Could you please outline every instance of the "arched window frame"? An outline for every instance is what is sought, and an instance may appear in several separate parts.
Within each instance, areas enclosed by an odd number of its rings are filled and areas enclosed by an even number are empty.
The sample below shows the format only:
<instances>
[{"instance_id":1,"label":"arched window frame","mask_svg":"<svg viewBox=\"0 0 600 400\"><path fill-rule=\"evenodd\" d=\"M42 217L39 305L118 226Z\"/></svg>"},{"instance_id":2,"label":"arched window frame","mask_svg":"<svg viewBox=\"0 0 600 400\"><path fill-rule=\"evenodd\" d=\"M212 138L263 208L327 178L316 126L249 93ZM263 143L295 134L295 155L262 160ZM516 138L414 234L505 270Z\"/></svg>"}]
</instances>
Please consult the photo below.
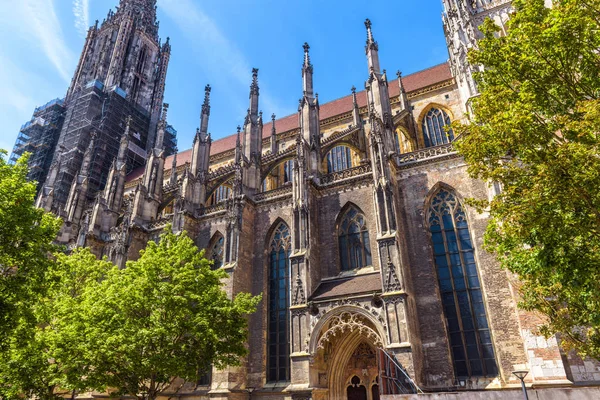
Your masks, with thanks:
<instances>
[{"instance_id":1,"label":"arched window frame","mask_svg":"<svg viewBox=\"0 0 600 400\"><path fill-rule=\"evenodd\" d=\"M435 106L431 106L423 113L423 117L421 119L421 128L423 136L424 146L427 147L433 147L452 142L454 139L454 134L451 128L447 133L443 127L450 125L452 121L450 115L443 107Z\"/></svg>"},{"instance_id":2,"label":"arched window frame","mask_svg":"<svg viewBox=\"0 0 600 400\"><path fill-rule=\"evenodd\" d=\"M449 340L450 351L457 377L476 377L480 376L495 377L499 373L484 300L478 268L466 213L464 207L452 189L439 186L433 193L428 209L427 218L437 278Z\"/></svg>"},{"instance_id":3,"label":"arched window frame","mask_svg":"<svg viewBox=\"0 0 600 400\"><path fill-rule=\"evenodd\" d=\"M290 382L290 341L289 308L290 304L289 293L289 258L291 251L291 234L288 226L284 221L279 221L270 238L268 253L268 283L267 342L267 382Z\"/></svg>"},{"instance_id":4,"label":"arched window frame","mask_svg":"<svg viewBox=\"0 0 600 400\"><path fill-rule=\"evenodd\" d=\"M372 256L371 252L369 232L365 215L357 206L350 204L343 211L340 216L337 228L338 242L338 248L340 259L340 271L348 271L363 268L372 265Z\"/></svg>"},{"instance_id":5,"label":"arched window frame","mask_svg":"<svg viewBox=\"0 0 600 400\"><path fill-rule=\"evenodd\" d=\"M332 148L326 155L325 160L327 168L327 173L339 172L353 167L355 163L354 162L354 152L352 148L344 144L340 144Z\"/></svg>"},{"instance_id":6,"label":"arched window frame","mask_svg":"<svg viewBox=\"0 0 600 400\"><path fill-rule=\"evenodd\" d=\"M213 261L212 269L215 270L221 268L223 264L224 256L224 237L221 233L217 231L213 236L213 237L209 243L209 247L208 250L209 254L209 258Z\"/></svg>"},{"instance_id":7,"label":"arched window frame","mask_svg":"<svg viewBox=\"0 0 600 400\"><path fill-rule=\"evenodd\" d=\"M288 160L281 162L272 168L263 181L262 186L262 190L263 192L276 189L291 184L293 180L294 166L294 159L288 159Z\"/></svg>"},{"instance_id":8,"label":"arched window frame","mask_svg":"<svg viewBox=\"0 0 600 400\"><path fill-rule=\"evenodd\" d=\"M232 196L232 187L228 184L222 184L213 191L210 197L208 204L210 205L214 205L219 203L225 201Z\"/></svg>"}]
</instances>

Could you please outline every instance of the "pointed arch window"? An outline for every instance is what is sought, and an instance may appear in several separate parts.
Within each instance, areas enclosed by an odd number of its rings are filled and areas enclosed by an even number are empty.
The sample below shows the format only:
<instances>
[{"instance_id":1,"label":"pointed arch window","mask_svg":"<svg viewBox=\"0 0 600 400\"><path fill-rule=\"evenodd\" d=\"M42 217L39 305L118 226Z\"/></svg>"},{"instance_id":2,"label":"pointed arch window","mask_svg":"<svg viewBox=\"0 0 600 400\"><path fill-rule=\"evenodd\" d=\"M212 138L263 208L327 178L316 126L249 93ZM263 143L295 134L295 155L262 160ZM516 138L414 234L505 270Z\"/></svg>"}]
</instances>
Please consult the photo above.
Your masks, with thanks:
<instances>
[{"instance_id":1,"label":"pointed arch window","mask_svg":"<svg viewBox=\"0 0 600 400\"><path fill-rule=\"evenodd\" d=\"M354 167L353 166L352 151L348 146L340 145L330 150L327 154L327 167L328 173L337 172Z\"/></svg>"},{"instance_id":2,"label":"pointed arch window","mask_svg":"<svg viewBox=\"0 0 600 400\"><path fill-rule=\"evenodd\" d=\"M214 270L219 269L223 265L224 245L224 237L218 231L213 237L210 243L209 250L209 255L211 260L213 260L213 264L212 269Z\"/></svg>"},{"instance_id":3,"label":"pointed arch window","mask_svg":"<svg viewBox=\"0 0 600 400\"><path fill-rule=\"evenodd\" d=\"M268 315L267 366L268 382L290 381L290 356L289 311L289 259L291 244L291 237L288 226L282 222L276 228L270 244L268 276Z\"/></svg>"},{"instance_id":4,"label":"pointed arch window","mask_svg":"<svg viewBox=\"0 0 600 400\"><path fill-rule=\"evenodd\" d=\"M447 327L456 377L497 376L498 371L479 279L477 266L474 256L474 250L464 209L454 193L448 190L442 189L434 196L429 209L428 220L431 234L438 280Z\"/></svg>"},{"instance_id":5,"label":"pointed arch window","mask_svg":"<svg viewBox=\"0 0 600 400\"><path fill-rule=\"evenodd\" d=\"M431 108L425 116L422 122L422 131L423 131L425 147L431 147L449 143L454 140L454 135L451 129L447 132L443 128L451 124L450 118L446 112L437 108Z\"/></svg>"},{"instance_id":6,"label":"pointed arch window","mask_svg":"<svg viewBox=\"0 0 600 400\"><path fill-rule=\"evenodd\" d=\"M213 205L224 201L231 197L232 193L232 189L231 186L223 184L218 187L212 194L210 198L209 204Z\"/></svg>"},{"instance_id":7,"label":"pointed arch window","mask_svg":"<svg viewBox=\"0 0 600 400\"><path fill-rule=\"evenodd\" d=\"M273 190L286 185L290 185L293 181L294 165L294 160L290 159L281 163L273 168L269 173L263 182L262 187L262 192L266 191Z\"/></svg>"},{"instance_id":8,"label":"pointed arch window","mask_svg":"<svg viewBox=\"0 0 600 400\"><path fill-rule=\"evenodd\" d=\"M342 218L339 227L339 247L341 266L341 270L344 271L357 269L372 265L372 261L368 230L364 214L354 206L350 206Z\"/></svg>"}]
</instances>

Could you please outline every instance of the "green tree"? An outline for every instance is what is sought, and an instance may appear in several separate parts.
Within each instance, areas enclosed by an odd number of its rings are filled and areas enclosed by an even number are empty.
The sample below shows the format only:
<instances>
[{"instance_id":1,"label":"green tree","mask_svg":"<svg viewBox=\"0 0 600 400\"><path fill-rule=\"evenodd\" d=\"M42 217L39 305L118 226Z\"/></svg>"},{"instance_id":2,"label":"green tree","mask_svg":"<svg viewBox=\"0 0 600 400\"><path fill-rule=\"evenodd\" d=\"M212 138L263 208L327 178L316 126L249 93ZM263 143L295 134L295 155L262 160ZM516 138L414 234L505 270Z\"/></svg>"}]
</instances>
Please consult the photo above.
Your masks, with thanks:
<instances>
[{"instance_id":1,"label":"green tree","mask_svg":"<svg viewBox=\"0 0 600 400\"><path fill-rule=\"evenodd\" d=\"M28 154L21 158L12 166L6 162L6 151L0 149L0 349L5 346L11 331L27 313L30 302L40 290L44 288L43 283L46 271L50 263L49 256L55 249L52 243L55 239L61 224L59 219L35 207L36 183L26 181Z\"/></svg>"},{"instance_id":2,"label":"green tree","mask_svg":"<svg viewBox=\"0 0 600 400\"><path fill-rule=\"evenodd\" d=\"M559 333L565 347L577 350L580 354L600 358L600 134L600 0L554 0L552 8L544 7L544 0L514 0L515 12L508 24L507 34L503 37L490 19L481 27L485 37L469 55L471 63L485 67L477 77L481 94L473 102L472 124L454 126L462 135L456 146L469 165L469 173L474 177L501 184L503 191L490 202L477 202L478 207L489 209L491 218L485 237L486 248L496 253L502 265L520 277L523 308L540 312L549 318L541 330L546 335Z\"/></svg>"},{"instance_id":3,"label":"green tree","mask_svg":"<svg viewBox=\"0 0 600 400\"><path fill-rule=\"evenodd\" d=\"M87 249L80 249L69 255L63 254L56 254L56 262L52 263L46 274L46 290L31 303L29 318L21 318L9 338L6 351L0 353L0 398L7 399L19 398L24 394L44 400L61 399L64 394L74 391L84 391L94 388L96 383L89 378L92 359L89 355L86 337L89 326L83 304L84 300L99 288L103 279L116 267L107 261L99 260Z\"/></svg>"},{"instance_id":4,"label":"green tree","mask_svg":"<svg viewBox=\"0 0 600 400\"><path fill-rule=\"evenodd\" d=\"M261 297L252 297L248 294L240 294L231 301L222 287L227 274L223 270L212 271L208 261L185 233L178 235L166 231L158 243L150 242L137 261L129 261L123 270L113 269L83 303L86 322L86 354L91 357L89 379L94 382L96 389L110 389L114 395L128 395L143 399L153 399L173 386L177 378L193 381L212 364L218 368L239 364L241 357L247 353L247 315L253 312Z\"/></svg>"}]
</instances>

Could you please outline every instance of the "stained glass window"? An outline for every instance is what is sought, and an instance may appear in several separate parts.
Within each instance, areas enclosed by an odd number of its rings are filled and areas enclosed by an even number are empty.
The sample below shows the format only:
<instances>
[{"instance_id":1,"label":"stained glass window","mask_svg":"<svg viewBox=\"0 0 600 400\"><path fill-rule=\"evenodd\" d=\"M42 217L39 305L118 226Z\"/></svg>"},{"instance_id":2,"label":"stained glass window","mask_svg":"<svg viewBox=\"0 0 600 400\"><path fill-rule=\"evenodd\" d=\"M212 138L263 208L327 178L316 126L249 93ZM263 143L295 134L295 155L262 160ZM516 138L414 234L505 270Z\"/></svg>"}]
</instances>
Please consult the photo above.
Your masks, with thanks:
<instances>
[{"instance_id":1,"label":"stained glass window","mask_svg":"<svg viewBox=\"0 0 600 400\"><path fill-rule=\"evenodd\" d=\"M433 199L428 216L440 292L449 335L452 356L457 377L498 376L498 371L479 279L477 266L474 256L474 250L464 209L454 194L447 190L441 189Z\"/></svg>"},{"instance_id":2,"label":"stained glass window","mask_svg":"<svg viewBox=\"0 0 600 400\"><path fill-rule=\"evenodd\" d=\"M213 260L213 264L212 269L216 270L222 266L223 262L223 252L224 238L218 231L214 236L209 247L210 251L210 259Z\"/></svg>"},{"instance_id":3,"label":"stained glass window","mask_svg":"<svg viewBox=\"0 0 600 400\"><path fill-rule=\"evenodd\" d=\"M371 253L369 239L369 234L364 214L355 207L351 205L344 215L339 226L339 247L341 266L341 271L357 269L368 266L372 264Z\"/></svg>"},{"instance_id":4,"label":"stained glass window","mask_svg":"<svg viewBox=\"0 0 600 400\"><path fill-rule=\"evenodd\" d=\"M290 381L290 357L289 312L289 259L291 243L291 238L288 226L284 223L280 223L274 232L270 247L269 259L268 282L268 356L267 364L269 382Z\"/></svg>"},{"instance_id":5,"label":"stained glass window","mask_svg":"<svg viewBox=\"0 0 600 400\"><path fill-rule=\"evenodd\" d=\"M436 146L448 143L454 140L454 135L451 129L447 132L444 129L444 127L451 124L451 121L447 113L442 110L435 108L431 108L423 120L422 125L425 147L429 147Z\"/></svg>"},{"instance_id":6,"label":"stained glass window","mask_svg":"<svg viewBox=\"0 0 600 400\"><path fill-rule=\"evenodd\" d=\"M347 146L340 145L335 147L328 152L327 157L327 165L328 173L336 172L351 168L353 167L352 158L352 153L351 149Z\"/></svg>"}]
</instances>

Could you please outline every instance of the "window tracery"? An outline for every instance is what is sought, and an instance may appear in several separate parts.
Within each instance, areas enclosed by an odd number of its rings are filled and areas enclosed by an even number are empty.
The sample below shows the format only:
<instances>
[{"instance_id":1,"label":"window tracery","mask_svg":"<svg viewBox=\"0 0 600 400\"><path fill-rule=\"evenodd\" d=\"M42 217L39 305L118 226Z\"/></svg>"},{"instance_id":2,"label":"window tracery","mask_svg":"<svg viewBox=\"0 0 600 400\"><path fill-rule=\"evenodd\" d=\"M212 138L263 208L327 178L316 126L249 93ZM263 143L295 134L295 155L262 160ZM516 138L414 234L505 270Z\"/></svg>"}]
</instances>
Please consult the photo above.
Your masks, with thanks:
<instances>
[{"instance_id":1,"label":"window tracery","mask_svg":"<svg viewBox=\"0 0 600 400\"><path fill-rule=\"evenodd\" d=\"M452 123L451 122L450 118L446 112L438 108L431 108L422 120L422 128L425 147L431 147L449 143L454 140L454 135L451 128L447 133L444 128Z\"/></svg>"},{"instance_id":2,"label":"window tracery","mask_svg":"<svg viewBox=\"0 0 600 400\"><path fill-rule=\"evenodd\" d=\"M340 145L331 149L327 154L326 159L327 165L327 169L328 173L337 172L354 167L353 158L353 153L350 147L344 145Z\"/></svg>"},{"instance_id":3,"label":"window tracery","mask_svg":"<svg viewBox=\"0 0 600 400\"><path fill-rule=\"evenodd\" d=\"M372 261L368 230L365 215L354 206L350 206L345 213L339 225L339 247L341 266L342 271L357 269L372 265Z\"/></svg>"},{"instance_id":4,"label":"window tracery","mask_svg":"<svg viewBox=\"0 0 600 400\"><path fill-rule=\"evenodd\" d=\"M290 358L289 319L289 258L291 246L291 236L287 225L281 221L275 230L270 245L268 277L268 332L267 349L268 357L267 361L268 375L267 380L271 382L290 381Z\"/></svg>"},{"instance_id":5,"label":"window tracery","mask_svg":"<svg viewBox=\"0 0 600 400\"><path fill-rule=\"evenodd\" d=\"M294 160L290 159L281 163L272 169L268 175L263 182L262 187L262 191L274 190L280 187L291 184L293 180Z\"/></svg>"},{"instance_id":6,"label":"window tracery","mask_svg":"<svg viewBox=\"0 0 600 400\"><path fill-rule=\"evenodd\" d=\"M457 377L496 376L498 371L485 307L467 219L464 209L454 193L441 188L432 200L428 217L440 291L448 332L454 366Z\"/></svg>"},{"instance_id":7,"label":"window tracery","mask_svg":"<svg viewBox=\"0 0 600 400\"><path fill-rule=\"evenodd\" d=\"M217 204L226 200L232 196L232 189L230 185L224 184L218 187L212 194L209 201L209 205L212 205Z\"/></svg>"}]
</instances>

